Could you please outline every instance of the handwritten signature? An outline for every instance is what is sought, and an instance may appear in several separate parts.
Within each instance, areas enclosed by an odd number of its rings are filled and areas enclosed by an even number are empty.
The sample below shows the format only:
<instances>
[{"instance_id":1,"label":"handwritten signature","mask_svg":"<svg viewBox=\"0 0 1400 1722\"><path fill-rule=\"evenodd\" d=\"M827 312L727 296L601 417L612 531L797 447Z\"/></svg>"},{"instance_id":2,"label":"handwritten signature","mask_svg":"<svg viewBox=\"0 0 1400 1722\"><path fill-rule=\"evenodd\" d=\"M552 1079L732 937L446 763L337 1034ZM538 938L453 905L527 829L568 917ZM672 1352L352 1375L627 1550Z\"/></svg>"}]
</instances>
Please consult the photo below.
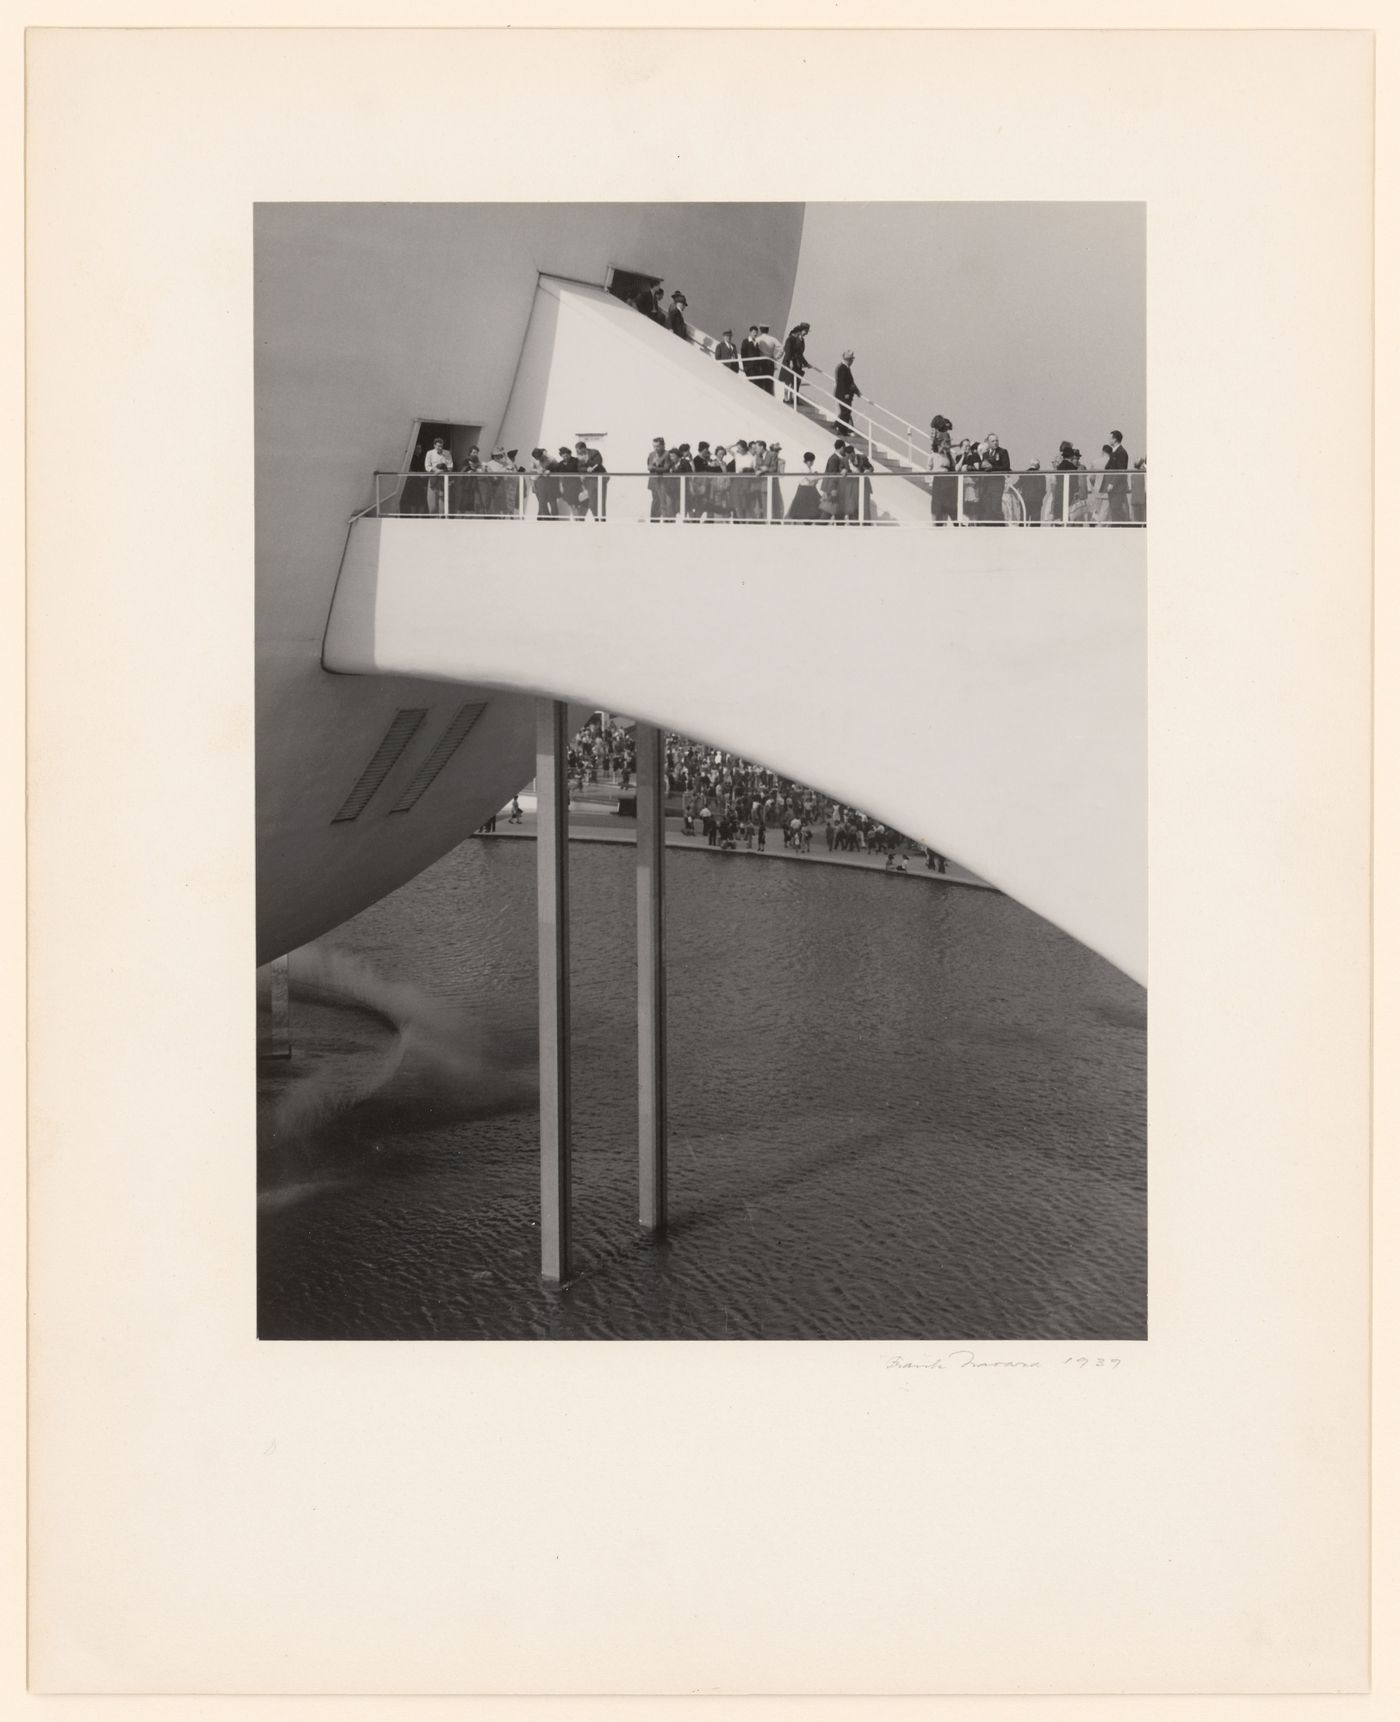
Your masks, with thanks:
<instances>
[{"instance_id":1,"label":"handwritten signature","mask_svg":"<svg viewBox=\"0 0 1400 1722\"><path fill-rule=\"evenodd\" d=\"M972 1369L1037 1370L1045 1368L1102 1369L1117 1369L1122 1361L1120 1357L1073 1354L1065 1356L1056 1363L1041 1359L988 1358L978 1356L972 1348L959 1348L928 1359L912 1360L896 1355L887 1361L885 1368L903 1370L953 1370Z\"/></svg>"}]
</instances>

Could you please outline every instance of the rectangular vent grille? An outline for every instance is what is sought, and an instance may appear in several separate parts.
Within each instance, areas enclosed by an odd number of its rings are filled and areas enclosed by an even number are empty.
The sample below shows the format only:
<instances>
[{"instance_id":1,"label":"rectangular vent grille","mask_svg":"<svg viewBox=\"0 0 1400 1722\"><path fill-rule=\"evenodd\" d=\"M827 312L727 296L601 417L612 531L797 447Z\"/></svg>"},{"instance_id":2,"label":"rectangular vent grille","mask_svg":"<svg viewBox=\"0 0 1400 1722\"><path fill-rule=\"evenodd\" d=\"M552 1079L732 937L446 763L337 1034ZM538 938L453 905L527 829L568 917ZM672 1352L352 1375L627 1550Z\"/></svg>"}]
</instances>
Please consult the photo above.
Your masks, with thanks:
<instances>
[{"instance_id":1,"label":"rectangular vent grille","mask_svg":"<svg viewBox=\"0 0 1400 1722\"><path fill-rule=\"evenodd\" d=\"M425 708L408 708L397 711L380 743L332 823L354 820L361 814L407 747L427 716Z\"/></svg>"},{"instance_id":2,"label":"rectangular vent grille","mask_svg":"<svg viewBox=\"0 0 1400 1722\"><path fill-rule=\"evenodd\" d=\"M464 704L458 711L441 737L390 811L397 813L410 810L448 763L473 727L485 708L485 702Z\"/></svg>"}]
</instances>

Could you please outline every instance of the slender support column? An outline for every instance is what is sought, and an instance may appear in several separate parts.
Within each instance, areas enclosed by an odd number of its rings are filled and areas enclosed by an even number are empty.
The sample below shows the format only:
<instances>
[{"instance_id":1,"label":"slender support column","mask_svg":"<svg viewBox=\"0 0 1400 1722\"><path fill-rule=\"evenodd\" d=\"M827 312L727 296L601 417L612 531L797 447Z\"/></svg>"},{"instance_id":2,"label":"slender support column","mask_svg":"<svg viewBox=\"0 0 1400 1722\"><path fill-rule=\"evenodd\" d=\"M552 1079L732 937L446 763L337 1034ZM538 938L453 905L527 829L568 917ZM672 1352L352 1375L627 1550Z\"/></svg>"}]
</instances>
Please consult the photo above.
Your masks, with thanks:
<instances>
[{"instance_id":1,"label":"slender support column","mask_svg":"<svg viewBox=\"0 0 1400 1722\"><path fill-rule=\"evenodd\" d=\"M571 1249L571 1138L568 871L567 707L564 703L541 699L536 704L537 756L537 894L538 898L541 1146L541 1273L545 1280L559 1282L569 1277Z\"/></svg>"},{"instance_id":2,"label":"slender support column","mask_svg":"<svg viewBox=\"0 0 1400 1722\"><path fill-rule=\"evenodd\" d=\"M288 1059L292 1056L289 998L289 957L285 954L274 959L270 966L270 1038L263 1056Z\"/></svg>"},{"instance_id":3,"label":"slender support column","mask_svg":"<svg viewBox=\"0 0 1400 1722\"><path fill-rule=\"evenodd\" d=\"M656 726L637 724L637 882L639 1217L641 1226L652 1231L664 1230L667 1220L667 1147L664 877L665 843L664 796L664 747Z\"/></svg>"}]
</instances>

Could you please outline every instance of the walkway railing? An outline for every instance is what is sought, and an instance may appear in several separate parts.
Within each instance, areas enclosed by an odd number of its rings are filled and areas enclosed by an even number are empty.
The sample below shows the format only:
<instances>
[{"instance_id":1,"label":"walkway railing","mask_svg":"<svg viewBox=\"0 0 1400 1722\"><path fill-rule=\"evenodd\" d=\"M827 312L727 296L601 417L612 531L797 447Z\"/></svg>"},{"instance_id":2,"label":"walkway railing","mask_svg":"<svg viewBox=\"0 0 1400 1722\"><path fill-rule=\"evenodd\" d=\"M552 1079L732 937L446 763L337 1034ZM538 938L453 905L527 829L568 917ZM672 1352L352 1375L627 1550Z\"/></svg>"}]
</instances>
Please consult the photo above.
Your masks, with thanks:
<instances>
[{"instance_id":1,"label":"walkway railing","mask_svg":"<svg viewBox=\"0 0 1400 1722\"><path fill-rule=\"evenodd\" d=\"M1146 474L1137 472L950 472L924 468L913 472L651 473L375 473L375 501L353 518L432 518L462 522L484 521L754 525L909 525L909 486L920 488L929 499L925 523L931 526L1044 527L1144 526L1146 522ZM900 518L881 503L898 498Z\"/></svg>"},{"instance_id":2,"label":"walkway railing","mask_svg":"<svg viewBox=\"0 0 1400 1722\"><path fill-rule=\"evenodd\" d=\"M739 375L800 415L803 403L824 415L833 429L850 432L866 442L875 458L914 469L927 466L933 449L930 436L880 404L862 396L847 406L835 395L835 377L809 360L803 376L794 378L778 358L746 361L739 358L717 361L736 369ZM703 331L689 326L688 335L692 344L713 358L719 342ZM771 377L766 369L772 363Z\"/></svg>"}]
</instances>

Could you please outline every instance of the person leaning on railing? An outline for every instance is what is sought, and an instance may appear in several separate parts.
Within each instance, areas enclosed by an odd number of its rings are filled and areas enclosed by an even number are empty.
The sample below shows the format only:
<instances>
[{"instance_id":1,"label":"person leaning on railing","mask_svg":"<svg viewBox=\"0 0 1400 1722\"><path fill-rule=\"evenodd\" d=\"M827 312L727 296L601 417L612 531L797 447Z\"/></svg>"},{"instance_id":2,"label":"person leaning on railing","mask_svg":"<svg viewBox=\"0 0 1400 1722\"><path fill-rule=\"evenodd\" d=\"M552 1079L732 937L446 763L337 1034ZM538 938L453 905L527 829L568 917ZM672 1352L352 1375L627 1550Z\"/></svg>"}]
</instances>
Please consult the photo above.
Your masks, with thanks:
<instances>
[{"instance_id":1,"label":"person leaning on railing","mask_svg":"<svg viewBox=\"0 0 1400 1722\"><path fill-rule=\"evenodd\" d=\"M580 440L575 443L574 454L581 476L579 486L579 518L585 518L591 513L599 523L606 520L606 471L600 451Z\"/></svg>"}]
</instances>

